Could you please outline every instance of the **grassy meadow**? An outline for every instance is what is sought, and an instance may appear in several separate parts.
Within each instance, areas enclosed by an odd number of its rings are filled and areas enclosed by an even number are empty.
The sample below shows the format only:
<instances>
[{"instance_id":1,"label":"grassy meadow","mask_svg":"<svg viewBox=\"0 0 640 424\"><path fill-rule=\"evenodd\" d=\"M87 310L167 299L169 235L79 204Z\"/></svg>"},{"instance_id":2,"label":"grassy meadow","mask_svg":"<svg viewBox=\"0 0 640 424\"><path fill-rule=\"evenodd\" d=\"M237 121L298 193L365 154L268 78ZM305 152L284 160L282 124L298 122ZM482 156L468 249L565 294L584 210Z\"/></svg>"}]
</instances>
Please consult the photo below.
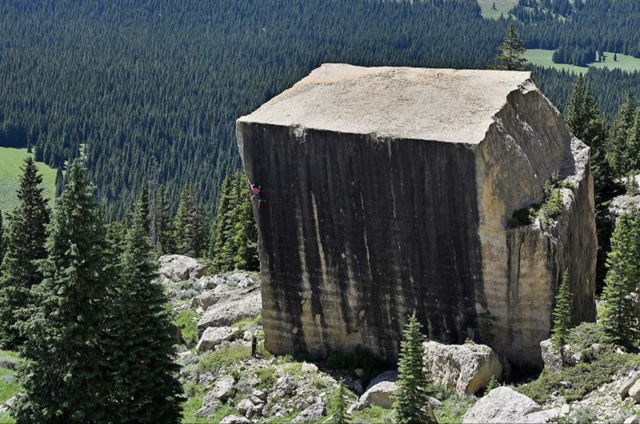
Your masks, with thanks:
<instances>
[{"instance_id":1,"label":"grassy meadow","mask_svg":"<svg viewBox=\"0 0 640 424\"><path fill-rule=\"evenodd\" d=\"M589 64L589 67L582 67L565 64L557 64L552 61L553 50L532 49L525 52L525 58L530 62L535 65L567 71L581 74L587 72L590 67L596 68L606 68L613 69L617 68L629 72L640 71L640 59L621 54L617 54L617 61L613 61L614 53L604 52L607 58L605 62L597 62Z\"/></svg>"},{"instance_id":2,"label":"grassy meadow","mask_svg":"<svg viewBox=\"0 0 640 424\"><path fill-rule=\"evenodd\" d=\"M17 204L16 191L19 185L19 178L22 173L21 169L28 154L26 149L17 149L0 147L0 210L5 214L13 209ZM55 195L55 183L56 171L42 163L37 163L38 169L42 173L45 192L45 196L50 199L53 199Z\"/></svg>"}]
</instances>

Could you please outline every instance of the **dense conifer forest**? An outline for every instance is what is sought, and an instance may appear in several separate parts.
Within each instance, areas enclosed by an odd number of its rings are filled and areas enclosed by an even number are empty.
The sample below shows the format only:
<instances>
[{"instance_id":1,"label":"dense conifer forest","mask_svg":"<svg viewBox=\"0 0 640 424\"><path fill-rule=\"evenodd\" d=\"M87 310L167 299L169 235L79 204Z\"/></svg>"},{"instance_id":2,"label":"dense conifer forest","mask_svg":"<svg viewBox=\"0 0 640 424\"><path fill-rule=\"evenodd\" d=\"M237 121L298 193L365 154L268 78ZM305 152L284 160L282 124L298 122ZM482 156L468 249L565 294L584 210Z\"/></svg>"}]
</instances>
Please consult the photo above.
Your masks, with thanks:
<instances>
[{"instance_id":1,"label":"dense conifer forest","mask_svg":"<svg viewBox=\"0 0 640 424\"><path fill-rule=\"evenodd\" d=\"M106 217L120 217L133 205L144 181L152 179L166 186L166 196L175 211L179 195L186 184L193 183L206 205L213 206L227 169L240 167L234 136L234 119L251 111L324 62L344 62L360 65L393 65L468 68L492 67L497 48L508 26L508 19L484 20L475 0L431 0L420 2L294 0L232 1L161 0L155 1L6 0L0 4L0 120L0 146L32 146L38 159L58 169L82 154L86 155L89 176L97 185ZM573 8L570 20L553 19L531 25L518 21L517 28L528 48L590 47L636 54L638 5L632 0L604 1ZM615 115L628 87L636 86L640 76L605 71L589 72L594 94L608 119ZM576 78L554 71L536 70L536 79L553 101L562 105Z\"/></svg>"}]
</instances>

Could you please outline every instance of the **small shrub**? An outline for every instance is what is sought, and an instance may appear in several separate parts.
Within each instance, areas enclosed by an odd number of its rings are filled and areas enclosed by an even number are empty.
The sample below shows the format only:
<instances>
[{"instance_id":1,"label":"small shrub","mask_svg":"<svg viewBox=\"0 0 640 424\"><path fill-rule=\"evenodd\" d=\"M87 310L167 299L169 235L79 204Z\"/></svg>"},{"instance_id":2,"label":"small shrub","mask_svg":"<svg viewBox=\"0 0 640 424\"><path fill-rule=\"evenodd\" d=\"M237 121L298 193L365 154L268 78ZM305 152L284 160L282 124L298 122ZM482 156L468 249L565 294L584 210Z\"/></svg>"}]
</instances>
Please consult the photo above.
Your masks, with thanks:
<instances>
[{"instance_id":1,"label":"small shrub","mask_svg":"<svg viewBox=\"0 0 640 424\"><path fill-rule=\"evenodd\" d=\"M180 329L184 338L189 346L194 346L198 341L197 322L200 318L200 315L194 311L190 310L183 310L174 318L173 324Z\"/></svg>"},{"instance_id":2,"label":"small shrub","mask_svg":"<svg viewBox=\"0 0 640 424\"><path fill-rule=\"evenodd\" d=\"M385 409L378 406L372 406L372 407L365 409L361 411L354 412L352 415L352 424L382 424L386 422L385 418L389 415L390 411L389 409Z\"/></svg>"},{"instance_id":3,"label":"small shrub","mask_svg":"<svg viewBox=\"0 0 640 424\"><path fill-rule=\"evenodd\" d=\"M257 388L261 390L268 389L274 387L277 381L276 375L276 371L274 367L266 367L268 368L258 369L257 374L258 381Z\"/></svg>"},{"instance_id":4,"label":"small shrub","mask_svg":"<svg viewBox=\"0 0 640 424\"><path fill-rule=\"evenodd\" d=\"M220 349L213 352L206 356L198 365L198 373L201 374L206 372L217 373L220 369L251 358L251 347L240 344L238 345L232 345L226 348Z\"/></svg>"},{"instance_id":5,"label":"small shrub","mask_svg":"<svg viewBox=\"0 0 640 424\"><path fill-rule=\"evenodd\" d=\"M570 330L566 342L576 349L581 350L590 347L594 344L598 344L605 345L610 343L609 339L601 325L594 323L582 323Z\"/></svg>"},{"instance_id":6,"label":"small shrub","mask_svg":"<svg viewBox=\"0 0 640 424\"><path fill-rule=\"evenodd\" d=\"M632 368L640 368L640 357L636 355L615 353L605 350L595 356L595 360L590 363L581 363L573 367L566 368L559 372L551 374L544 371L537 380L526 385L519 387L518 391L530 397L538 403L543 403L555 392L560 393L568 403L579 400L586 395L604 384L610 382L617 373L626 373Z\"/></svg>"},{"instance_id":7,"label":"small shrub","mask_svg":"<svg viewBox=\"0 0 640 424\"><path fill-rule=\"evenodd\" d=\"M442 407L434 410L438 423L444 424L449 423L460 423L464 414L475 404L476 398L472 396L461 395L454 393L442 401Z\"/></svg>"},{"instance_id":8,"label":"small shrub","mask_svg":"<svg viewBox=\"0 0 640 424\"><path fill-rule=\"evenodd\" d=\"M492 390L500 386L494 374L491 379L489 383L485 389L485 393L489 393Z\"/></svg>"}]
</instances>

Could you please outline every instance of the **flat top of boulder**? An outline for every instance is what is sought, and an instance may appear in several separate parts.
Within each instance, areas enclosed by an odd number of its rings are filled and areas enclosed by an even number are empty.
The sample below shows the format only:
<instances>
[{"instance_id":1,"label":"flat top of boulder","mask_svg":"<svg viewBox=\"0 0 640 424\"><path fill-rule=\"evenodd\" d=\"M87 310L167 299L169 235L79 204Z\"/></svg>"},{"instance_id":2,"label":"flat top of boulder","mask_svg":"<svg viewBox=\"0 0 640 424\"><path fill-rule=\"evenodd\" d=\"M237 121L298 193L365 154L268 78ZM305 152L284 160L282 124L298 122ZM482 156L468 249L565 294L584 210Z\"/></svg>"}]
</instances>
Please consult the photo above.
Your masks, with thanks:
<instances>
[{"instance_id":1,"label":"flat top of boulder","mask_svg":"<svg viewBox=\"0 0 640 424\"><path fill-rule=\"evenodd\" d=\"M324 64L292 87L270 101L251 114L240 118L238 122L267 124L294 127L300 136L304 136L304 129L312 129L361 134L374 134L379 137L385 137L476 144L482 142L495 114L505 105L508 93L520 89L527 90L536 89L529 72L480 70L462 70L395 67L361 67L343 64Z\"/></svg>"}]
</instances>

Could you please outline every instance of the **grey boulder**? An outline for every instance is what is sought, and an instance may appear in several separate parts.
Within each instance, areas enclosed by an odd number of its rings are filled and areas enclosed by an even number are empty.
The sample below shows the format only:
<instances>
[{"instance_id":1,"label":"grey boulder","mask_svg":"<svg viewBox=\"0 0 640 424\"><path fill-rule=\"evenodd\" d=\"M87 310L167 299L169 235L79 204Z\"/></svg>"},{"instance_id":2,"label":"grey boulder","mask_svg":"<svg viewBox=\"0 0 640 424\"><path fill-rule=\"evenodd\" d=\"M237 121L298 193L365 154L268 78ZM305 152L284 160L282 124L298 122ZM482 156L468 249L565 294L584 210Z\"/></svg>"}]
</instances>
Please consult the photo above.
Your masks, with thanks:
<instances>
[{"instance_id":1,"label":"grey boulder","mask_svg":"<svg viewBox=\"0 0 640 424\"><path fill-rule=\"evenodd\" d=\"M207 269L208 265L188 256L178 255L164 255L158 259L159 267L159 274L174 282L178 282L191 279L197 279L203 276Z\"/></svg>"}]
</instances>

